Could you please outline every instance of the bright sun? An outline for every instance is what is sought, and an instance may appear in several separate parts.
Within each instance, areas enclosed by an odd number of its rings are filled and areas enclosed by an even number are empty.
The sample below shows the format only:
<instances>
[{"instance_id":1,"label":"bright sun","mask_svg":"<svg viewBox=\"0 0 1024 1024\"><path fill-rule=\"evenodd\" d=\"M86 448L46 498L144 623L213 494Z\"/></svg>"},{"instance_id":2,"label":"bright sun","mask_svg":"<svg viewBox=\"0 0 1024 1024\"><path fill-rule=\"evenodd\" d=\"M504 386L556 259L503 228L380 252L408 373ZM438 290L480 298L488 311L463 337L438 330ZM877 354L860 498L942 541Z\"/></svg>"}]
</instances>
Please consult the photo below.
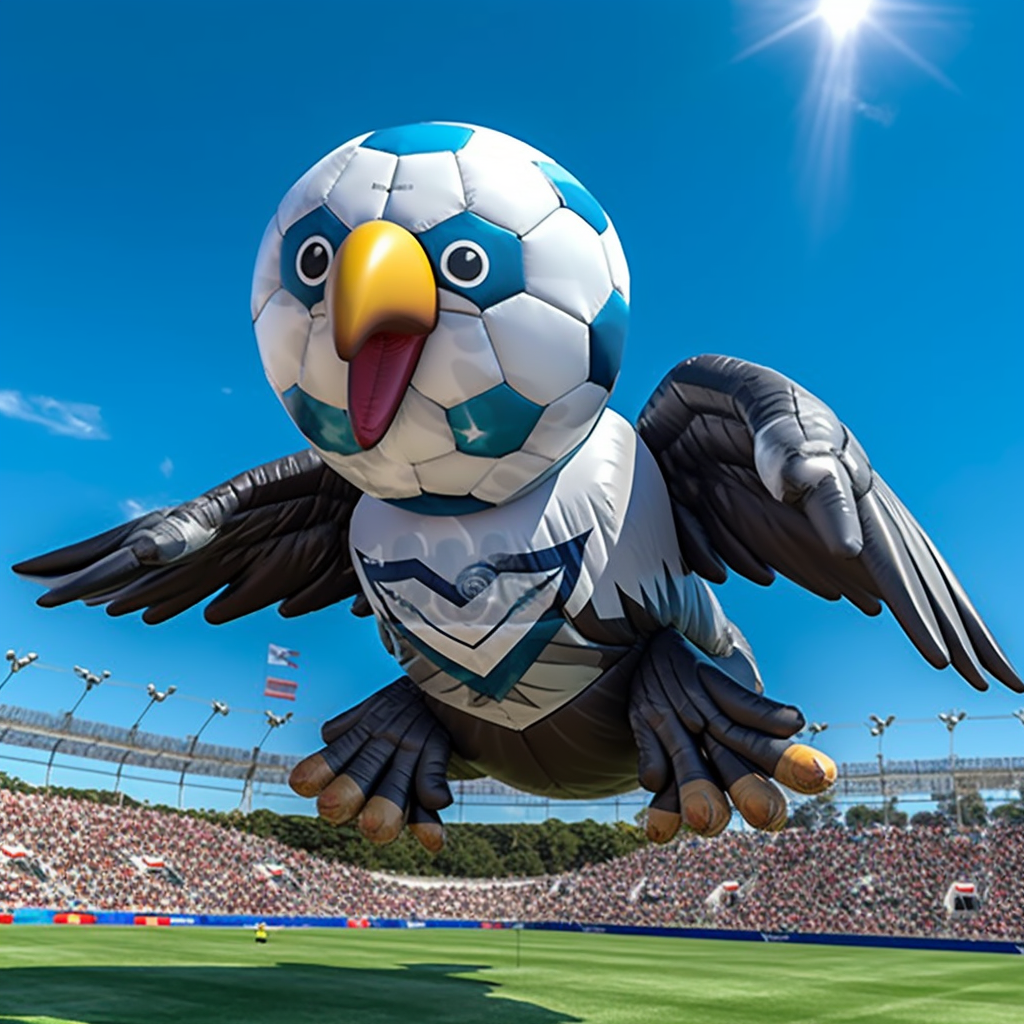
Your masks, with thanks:
<instances>
[{"instance_id":1,"label":"bright sun","mask_svg":"<svg viewBox=\"0 0 1024 1024\"><path fill-rule=\"evenodd\" d=\"M862 23L866 17L871 4L871 0L820 0L815 13L827 24L836 42L842 41Z\"/></svg>"}]
</instances>

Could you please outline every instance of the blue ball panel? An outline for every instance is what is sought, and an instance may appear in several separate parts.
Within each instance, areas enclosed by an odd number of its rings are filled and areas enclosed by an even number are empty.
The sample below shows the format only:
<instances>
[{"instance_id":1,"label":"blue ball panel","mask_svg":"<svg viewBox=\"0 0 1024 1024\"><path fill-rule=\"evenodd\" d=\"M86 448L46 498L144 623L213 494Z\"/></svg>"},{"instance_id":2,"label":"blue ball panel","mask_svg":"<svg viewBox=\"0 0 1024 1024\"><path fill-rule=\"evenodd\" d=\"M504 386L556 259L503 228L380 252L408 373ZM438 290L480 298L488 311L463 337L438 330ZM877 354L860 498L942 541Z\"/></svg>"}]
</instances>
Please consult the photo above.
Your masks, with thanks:
<instances>
[{"instance_id":1,"label":"blue ball panel","mask_svg":"<svg viewBox=\"0 0 1024 1024\"><path fill-rule=\"evenodd\" d=\"M325 403L304 392L297 384L282 394L282 399L293 420L303 434L311 443L324 450L343 455L353 455L364 451L355 439L347 412Z\"/></svg>"},{"instance_id":2,"label":"blue ball panel","mask_svg":"<svg viewBox=\"0 0 1024 1024\"><path fill-rule=\"evenodd\" d=\"M455 437L457 450L471 455L496 458L515 452L521 447L542 414L542 407L521 396L506 384L501 384L446 411L447 419Z\"/></svg>"},{"instance_id":3,"label":"blue ball panel","mask_svg":"<svg viewBox=\"0 0 1024 1024\"><path fill-rule=\"evenodd\" d=\"M613 290L608 300L590 326L590 367L589 380L610 391L619 373L628 326L629 312L627 303L619 292Z\"/></svg>"},{"instance_id":4,"label":"blue ball panel","mask_svg":"<svg viewBox=\"0 0 1024 1024\"><path fill-rule=\"evenodd\" d=\"M525 290L525 282L521 242L515 234L497 226L470 212L464 212L446 220L417 236L430 257L439 286L447 290L463 295L483 310ZM472 286L460 285L448 279L440 269L441 256L450 243L465 239L479 244L487 254L489 265L488 275L479 284Z\"/></svg>"},{"instance_id":5,"label":"blue ball panel","mask_svg":"<svg viewBox=\"0 0 1024 1024\"><path fill-rule=\"evenodd\" d=\"M608 220L600 205L582 183L562 167L552 162L534 161L540 170L544 173L560 196L564 206L582 218L599 234L607 228Z\"/></svg>"},{"instance_id":6,"label":"blue ball panel","mask_svg":"<svg viewBox=\"0 0 1024 1024\"><path fill-rule=\"evenodd\" d=\"M299 220L287 230L282 241L280 275L283 287L309 309L324 298L324 283L314 286L307 285L299 277L296 270L296 257L303 243L313 235L321 235L329 241L336 252L349 233L349 229L325 206L321 206Z\"/></svg>"},{"instance_id":7,"label":"blue ball panel","mask_svg":"<svg viewBox=\"0 0 1024 1024\"><path fill-rule=\"evenodd\" d=\"M457 151L463 147L473 135L473 129L452 125L422 123L391 128L375 132L361 143L362 147L387 152L398 156L445 151Z\"/></svg>"},{"instance_id":8,"label":"blue ball panel","mask_svg":"<svg viewBox=\"0 0 1024 1024\"><path fill-rule=\"evenodd\" d=\"M433 515L447 515L456 516L469 514L493 508L493 504L471 496L454 496L425 493L418 496L404 499L384 499L390 504L402 509L420 514Z\"/></svg>"}]
</instances>

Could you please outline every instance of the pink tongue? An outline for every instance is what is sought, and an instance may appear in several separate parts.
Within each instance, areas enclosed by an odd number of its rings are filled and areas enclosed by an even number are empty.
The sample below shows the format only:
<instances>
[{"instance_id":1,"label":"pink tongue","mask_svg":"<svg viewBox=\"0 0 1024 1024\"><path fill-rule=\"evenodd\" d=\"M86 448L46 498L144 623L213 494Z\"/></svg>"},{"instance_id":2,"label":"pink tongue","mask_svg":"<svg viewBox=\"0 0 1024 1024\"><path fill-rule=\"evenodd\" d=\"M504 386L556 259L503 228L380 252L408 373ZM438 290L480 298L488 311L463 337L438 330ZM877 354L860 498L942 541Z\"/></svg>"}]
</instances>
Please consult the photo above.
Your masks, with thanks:
<instances>
[{"instance_id":1,"label":"pink tongue","mask_svg":"<svg viewBox=\"0 0 1024 1024\"><path fill-rule=\"evenodd\" d=\"M362 449L370 449L378 443L390 427L416 367L427 335L417 335L377 332L367 340L349 364L348 402L354 437Z\"/></svg>"}]
</instances>

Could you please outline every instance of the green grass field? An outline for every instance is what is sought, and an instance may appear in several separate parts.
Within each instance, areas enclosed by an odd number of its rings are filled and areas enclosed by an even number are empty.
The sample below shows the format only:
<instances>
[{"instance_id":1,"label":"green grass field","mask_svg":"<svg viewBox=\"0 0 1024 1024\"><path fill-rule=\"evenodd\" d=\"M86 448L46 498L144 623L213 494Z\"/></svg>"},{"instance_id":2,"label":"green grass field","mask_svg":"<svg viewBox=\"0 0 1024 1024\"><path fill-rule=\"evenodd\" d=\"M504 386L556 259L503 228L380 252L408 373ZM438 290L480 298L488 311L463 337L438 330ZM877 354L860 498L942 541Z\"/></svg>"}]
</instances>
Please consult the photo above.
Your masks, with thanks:
<instances>
[{"instance_id":1,"label":"green grass field","mask_svg":"<svg viewBox=\"0 0 1024 1024\"><path fill-rule=\"evenodd\" d=\"M273 932L267 946L257 946L248 931L176 928L7 927L0 929L0 1021L71 1024L300 1024L311 1022L442 1024L777 1024L852 1022L859 1024L1007 1024L1024 1023L1024 957L534 932L519 933L521 960L517 968L515 931L294 930Z\"/></svg>"}]
</instances>

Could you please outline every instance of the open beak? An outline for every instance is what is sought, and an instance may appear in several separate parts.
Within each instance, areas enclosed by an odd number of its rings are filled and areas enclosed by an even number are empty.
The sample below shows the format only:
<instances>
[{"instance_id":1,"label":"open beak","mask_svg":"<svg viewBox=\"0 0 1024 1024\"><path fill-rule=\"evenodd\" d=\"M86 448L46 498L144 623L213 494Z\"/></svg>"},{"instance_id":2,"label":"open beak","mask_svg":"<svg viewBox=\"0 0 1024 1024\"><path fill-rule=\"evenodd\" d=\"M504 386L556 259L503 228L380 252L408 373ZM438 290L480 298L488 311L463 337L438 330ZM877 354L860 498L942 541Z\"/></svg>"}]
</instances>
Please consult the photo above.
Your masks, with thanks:
<instances>
[{"instance_id":1,"label":"open beak","mask_svg":"<svg viewBox=\"0 0 1024 1024\"><path fill-rule=\"evenodd\" d=\"M364 450L376 445L389 429L414 372L427 336L433 331L437 321L437 290L433 272L425 251L413 235L399 225L385 221L371 221L356 227L339 247L327 285L326 299L336 353L349 364L348 410L355 439Z\"/></svg>"}]
</instances>

